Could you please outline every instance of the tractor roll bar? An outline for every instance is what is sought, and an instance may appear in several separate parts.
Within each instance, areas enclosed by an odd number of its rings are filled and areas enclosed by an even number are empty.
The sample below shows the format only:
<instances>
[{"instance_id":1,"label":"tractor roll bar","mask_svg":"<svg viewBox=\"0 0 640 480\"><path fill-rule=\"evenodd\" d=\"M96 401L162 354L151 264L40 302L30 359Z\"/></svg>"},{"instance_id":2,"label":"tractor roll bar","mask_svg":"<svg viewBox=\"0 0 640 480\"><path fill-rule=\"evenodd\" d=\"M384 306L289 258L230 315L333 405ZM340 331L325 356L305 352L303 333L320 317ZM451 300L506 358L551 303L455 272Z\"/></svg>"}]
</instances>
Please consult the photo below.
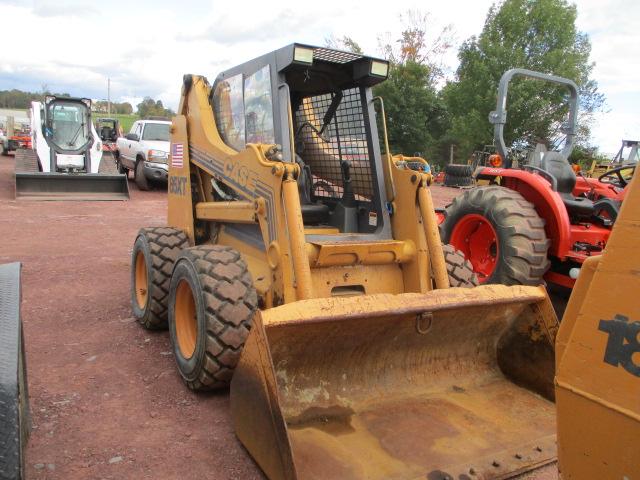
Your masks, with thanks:
<instances>
[{"instance_id":1,"label":"tractor roll bar","mask_svg":"<svg viewBox=\"0 0 640 480\"><path fill-rule=\"evenodd\" d=\"M509 82L516 76L522 76L559 84L564 85L570 90L569 109L569 118L567 123L563 125L562 132L567 135L567 139L561 153L567 159L572 150L575 140L577 121L578 99L578 87L574 81L561 77L519 68L515 68L507 71L503 74L500 80L498 90L496 110L489 114L489 122L494 125L494 139L498 152L504 160L507 167L510 167L511 162L507 156L507 149L504 139L504 125L506 124L507 114L506 105Z\"/></svg>"}]
</instances>

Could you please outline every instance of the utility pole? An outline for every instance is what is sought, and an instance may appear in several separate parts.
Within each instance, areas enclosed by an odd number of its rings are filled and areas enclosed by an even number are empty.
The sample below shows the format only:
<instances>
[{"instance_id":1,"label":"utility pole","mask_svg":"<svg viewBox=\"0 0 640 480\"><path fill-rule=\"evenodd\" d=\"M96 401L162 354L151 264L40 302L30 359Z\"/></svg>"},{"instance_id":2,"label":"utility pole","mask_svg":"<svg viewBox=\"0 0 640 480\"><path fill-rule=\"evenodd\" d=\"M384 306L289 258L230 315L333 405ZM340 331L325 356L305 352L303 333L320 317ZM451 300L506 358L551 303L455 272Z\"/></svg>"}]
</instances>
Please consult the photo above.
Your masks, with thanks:
<instances>
[{"instance_id":1,"label":"utility pole","mask_svg":"<svg viewBox=\"0 0 640 480\"><path fill-rule=\"evenodd\" d=\"M110 78L108 78L108 111L107 113L109 117L110 115L110 110L111 106L110 97Z\"/></svg>"},{"instance_id":2,"label":"utility pole","mask_svg":"<svg viewBox=\"0 0 640 480\"><path fill-rule=\"evenodd\" d=\"M449 160L449 164L452 164L453 162L453 156L454 148L454 144L450 144Z\"/></svg>"}]
</instances>

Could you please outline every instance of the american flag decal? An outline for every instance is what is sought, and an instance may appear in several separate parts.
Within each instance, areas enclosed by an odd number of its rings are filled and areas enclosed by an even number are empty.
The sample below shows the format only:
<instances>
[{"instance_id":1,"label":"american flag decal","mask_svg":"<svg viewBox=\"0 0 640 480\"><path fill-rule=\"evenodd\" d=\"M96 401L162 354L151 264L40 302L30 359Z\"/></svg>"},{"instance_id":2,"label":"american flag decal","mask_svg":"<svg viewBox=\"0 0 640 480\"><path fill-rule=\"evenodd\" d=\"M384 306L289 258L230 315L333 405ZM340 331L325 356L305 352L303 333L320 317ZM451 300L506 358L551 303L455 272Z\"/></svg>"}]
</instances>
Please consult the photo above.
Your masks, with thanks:
<instances>
[{"instance_id":1,"label":"american flag decal","mask_svg":"<svg viewBox=\"0 0 640 480\"><path fill-rule=\"evenodd\" d=\"M171 150L171 157L172 167L177 168L183 168L183 143L173 143Z\"/></svg>"}]
</instances>

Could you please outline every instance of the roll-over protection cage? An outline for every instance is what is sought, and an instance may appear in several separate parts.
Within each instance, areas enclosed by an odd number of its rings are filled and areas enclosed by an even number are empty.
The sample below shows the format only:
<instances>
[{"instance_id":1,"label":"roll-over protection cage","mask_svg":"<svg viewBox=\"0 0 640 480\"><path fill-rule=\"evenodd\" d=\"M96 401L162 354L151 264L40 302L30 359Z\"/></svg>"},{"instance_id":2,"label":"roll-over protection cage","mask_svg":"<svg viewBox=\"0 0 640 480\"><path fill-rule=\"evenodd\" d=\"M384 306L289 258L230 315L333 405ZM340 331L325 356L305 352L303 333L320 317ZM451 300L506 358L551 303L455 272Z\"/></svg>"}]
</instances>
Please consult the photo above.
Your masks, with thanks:
<instances>
[{"instance_id":1,"label":"roll-over protection cage","mask_svg":"<svg viewBox=\"0 0 640 480\"><path fill-rule=\"evenodd\" d=\"M292 44L221 73L212 86L210 100L221 137L232 148L240 150L248 143L273 143L282 146L282 161L299 163L302 169L308 169L313 185L309 200L334 206L340 200L344 192L342 164L346 159L350 165L351 183L358 209L363 213L359 219L359 232L387 238L391 237L387 210L384 205L385 187L371 87L385 80L388 74L388 61L359 54L298 44Z\"/></svg>"}]
</instances>

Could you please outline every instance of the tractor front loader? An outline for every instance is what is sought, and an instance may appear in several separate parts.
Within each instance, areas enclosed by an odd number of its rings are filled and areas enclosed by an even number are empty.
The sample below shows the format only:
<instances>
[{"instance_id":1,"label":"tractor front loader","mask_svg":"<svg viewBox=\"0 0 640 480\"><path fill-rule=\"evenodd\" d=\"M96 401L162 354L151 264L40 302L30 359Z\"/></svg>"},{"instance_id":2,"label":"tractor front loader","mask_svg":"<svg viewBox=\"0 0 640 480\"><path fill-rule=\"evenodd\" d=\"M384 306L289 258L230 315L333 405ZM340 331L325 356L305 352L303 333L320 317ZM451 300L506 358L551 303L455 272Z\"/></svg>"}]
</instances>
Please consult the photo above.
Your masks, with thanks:
<instances>
[{"instance_id":1,"label":"tractor front loader","mask_svg":"<svg viewBox=\"0 0 640 480\"><path fill-rule=\"evenodd\" d=\"M555 460L555 411L553 401L553 343L558 322L543 288L493 285L478 287L469 265L453 248L441 245L426 172L420 160L400 161L388 151L380 152L371 87L387 79L388 62L357 54L293 44L221 73L211 86L203 76L185 75L178 115L173 119L168 203L168 227L144 228L138 233L132 253L132 303L135 316L147 328L169 327L178 371L191 390L207 390L230 386L232 414L237 436L270 479L386 479L505 478Z\"/></svg>"}]
</instances>

